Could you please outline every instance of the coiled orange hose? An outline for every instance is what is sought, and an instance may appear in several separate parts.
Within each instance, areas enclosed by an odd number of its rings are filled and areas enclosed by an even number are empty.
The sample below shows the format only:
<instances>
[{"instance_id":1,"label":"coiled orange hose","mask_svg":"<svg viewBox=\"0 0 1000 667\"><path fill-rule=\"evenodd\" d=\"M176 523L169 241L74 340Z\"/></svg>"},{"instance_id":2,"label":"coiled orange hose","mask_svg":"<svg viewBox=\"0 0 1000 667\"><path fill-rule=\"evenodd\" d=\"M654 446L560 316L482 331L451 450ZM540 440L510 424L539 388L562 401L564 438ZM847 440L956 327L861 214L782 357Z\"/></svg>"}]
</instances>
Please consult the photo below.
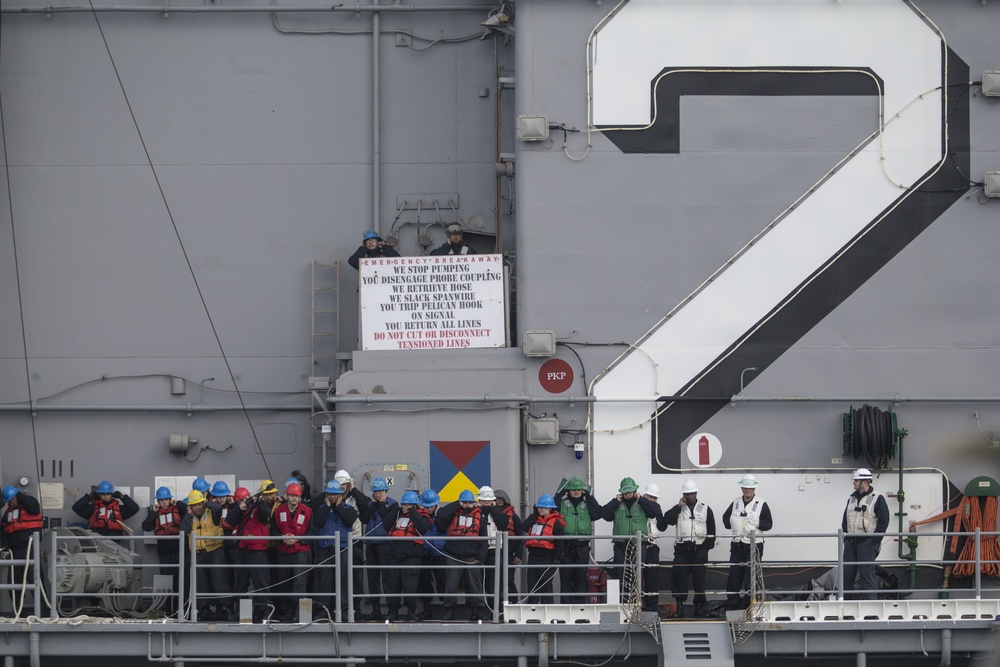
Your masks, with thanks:
<instances>
[{"instance_id":1,"label":"coiled orange hose","mask_svg":"<svg viewBox=\"0 0 1000 667\"><path fill-rule=\"evenodd\" d=\"M966 497L963 501L962 511L955 517L955 532L974 532L977 528L984 533L997 532L998 496L986 496L983 508L977 497ZM995 535L982 535L980 539L980 561L982 574L995 578L1000 577L1000 543ZM959 577L973 576L975 569L975 537L968 537L953 569L954 576Z\"/></svg>"}]
</instances>

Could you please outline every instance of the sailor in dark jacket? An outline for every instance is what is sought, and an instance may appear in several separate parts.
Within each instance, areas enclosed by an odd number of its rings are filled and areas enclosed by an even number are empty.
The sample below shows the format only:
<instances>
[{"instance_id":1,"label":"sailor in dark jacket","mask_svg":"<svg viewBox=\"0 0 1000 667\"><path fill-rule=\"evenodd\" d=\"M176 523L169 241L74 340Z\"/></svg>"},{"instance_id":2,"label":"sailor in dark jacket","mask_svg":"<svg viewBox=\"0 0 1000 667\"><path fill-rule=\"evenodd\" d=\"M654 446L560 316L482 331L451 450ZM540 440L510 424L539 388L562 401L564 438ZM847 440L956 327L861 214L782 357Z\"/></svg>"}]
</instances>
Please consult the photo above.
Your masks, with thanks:
<instances>
[{"instance_id":1,"label":"sailor in dark jacket","mask_svg":"<svg viewBox=\"0 0 1000 667\"><path fill-rule=\"evenodd\" d=\"M349 259L348 262L352 267L359 270L360 258L400 257L400 254L390 246L386 245L376 232L372 230L369 230L364 233L363 242L355 252Z\"/></svg>"},{"instance_id":2,"label":"sailor in dark jacket","mask_svg":"<svg viewBox=\"0 0 1000 667\"><path fill-rule=\"evenodd\" d=\"M471 608L470 621L486 620L484 590L484 570L482 566L487 557L487 540L471 538L487 537L487 523L483 518L481 508L476 506L474 494L469 490L463 490L459 496L459 500L440 508L435 521L441 533L451 537L461 537L466 539L454 539L445 541L445 552L452 560L452 567L446 571L445 579L444 620L453 620L459 583L463 573L467 573L468 586L466 599ZM499 514L498 508L492 507L495 511Z\"/></svg>"},{"instance_id":3,"label":"sailor in dark jacket","mask_svg":"<svg viewBox=\"0 0 1000 667\"><path fill-rule=\"evenodd\" d=\"M24 560L29 558L28 548L30 540L40 540L40 531L43 525L43 520L40 504L36 498L12 486L7 486L2 489L5 504L0 521L0 546L11 551L12 558L16 560ZM25 592L22 606L20 589L11 590L13 609L20 612L22 618L35 614L33 595ZM19 565L11 568L11 584L34 583L34 571L31 565Z\"/></svg>"},{"instance_id":4,"label":"sailor in dark jacket","mask_svg":"<svg viewBox=\"0 0 1000 667\"><path fill-rule=\"evenodd\" d=\"M389 538L388 545L388 565L385 578L385 589L388 607L388 620L393 621L400 619L415 621L419 619L416 614L417 594L419 589L420 567L424 549L424 535L430 530L431 522L429 513L419 505L420 501L416 491L408 490L403 495L399 503L389 509L384 520ZM407 597L399 597L400 592Z\"/></svg>"},{"instance_id":5,"label":"sailor in dark jacket","mask_svg":"<svg viewBox=\"0 0 1000 667\"><path fill-rule=\"evenodd\" d=\"M463 243L463 231L460 225L453 223L448 226L446 230L447 236L447 242L433 250L428 254L432 256L453 255L464 255L477 254L476 250L469 246Z\"/></svg>"},{"instance_id":6,"label":"sailor in dark jacket","mask_svg":"<svg viewBox=\"0 0 1000 667\"><path fill-rule=\"evenodd\" d=\"M87 519L89 529L103 536L118 536L134 532L123 522L139 512L139 506L131 497L115 490L112 484L106 480L101 482L93 492L83 496L72 506L72 510L81 517Z\"/></svg>"},{"instance_id":7,"label":"sailor in dark jacket","mask_svg":"<svg viewBox=\"0 0 1000 667\"><path fill-rule=\"evenodd\" d=\"M317 540L316 559L316 567L314 571L315 587L321 594L335 592L335 581L339 581L340 609L345 614L349 606L347 594L349 573L347 559L347 549L350 535L358 515L356 508L344 502L344 488L335 478L324 487L323 500L314 506L311 521L313 534L330 538ZM331 596L319 599L333 614L336 596ZM339 566L339 580L335 576L335 568ZM339 551L339 564L336 562Z\"/></svg>"}]
</instances>

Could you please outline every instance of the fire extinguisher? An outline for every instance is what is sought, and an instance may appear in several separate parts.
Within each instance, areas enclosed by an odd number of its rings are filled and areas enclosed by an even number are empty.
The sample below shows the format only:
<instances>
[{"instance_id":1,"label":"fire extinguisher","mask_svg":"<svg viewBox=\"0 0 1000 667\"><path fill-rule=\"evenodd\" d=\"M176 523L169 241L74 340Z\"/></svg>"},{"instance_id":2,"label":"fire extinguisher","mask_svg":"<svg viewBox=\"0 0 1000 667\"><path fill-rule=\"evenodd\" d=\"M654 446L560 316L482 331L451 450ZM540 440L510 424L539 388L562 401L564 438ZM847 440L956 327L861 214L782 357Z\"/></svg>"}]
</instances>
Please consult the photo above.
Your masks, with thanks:
<instances>
[{"instance_id":1,"label":"fire extinguisher","mask_svg":"<svg viewBox=\"0 0 1000 667\"><path fill-rule=\"evenodd\" d=\"M700 437L698 445L698 451L699 465L704 466L710 465L709 439L704 435Z\"/></svg>"},{"instance_id":2,"label":"fire extinguisher","mask_svg":"<svg viewBox=\"0 0 1000 667\"><path fill-rule=\"evenodd\" d=\"M589 598L589 604L602 604L606 601L607 587L607 574L603 567L589 567L587 571L588 591L591 594Z\"/></svg>"}]
</instances>

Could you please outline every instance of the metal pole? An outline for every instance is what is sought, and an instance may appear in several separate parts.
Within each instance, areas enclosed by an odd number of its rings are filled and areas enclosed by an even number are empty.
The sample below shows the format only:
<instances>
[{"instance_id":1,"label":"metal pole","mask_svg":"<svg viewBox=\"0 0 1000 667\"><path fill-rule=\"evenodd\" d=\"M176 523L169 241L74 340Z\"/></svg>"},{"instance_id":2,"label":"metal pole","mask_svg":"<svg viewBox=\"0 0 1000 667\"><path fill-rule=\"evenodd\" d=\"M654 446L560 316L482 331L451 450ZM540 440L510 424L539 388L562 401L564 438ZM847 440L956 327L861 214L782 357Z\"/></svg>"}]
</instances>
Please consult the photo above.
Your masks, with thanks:
<instances>
[{"instance_id":1,"label":"metal pole","mask_svg":"<svg viewBox=\"0 0 1000 667\"><path fill-rule=\"evenodd\" d=\"M51 606L50 613L50 619L57 619L60 607L59 595L56 570L57 564L57 533L54 529L50 532L52 545L49 565L50 569L50 593L51 597L50 602Z\"/></svg>"},{"instance_id":2,"label":"metal pole","mask_svg":"<svg viewBox=\"0 0 1000 667\"><path fill-rule=\"evenodd\" d=\"M178 603L177 616L178 620L184 620L185 616L184 609L185 599L184 595L185 587L185 541L187 537L186 533L180 532L178 536L179 545L178 568L178 588L177 593Z\"/></svg>"},{"instance_id":3,"label":"metal pole","mask_svg":"<svg viewBox=\"0 0 1000 667\"><path fill-rule=\"evenodd\" d=\"M975 529L974 541L975 547L975 570L974 574L975 580L975 588L976 600L981 600L981 556L980 549L981 529L977 526Z\"/></svg>"},{"instance_id":4,"label":"metal pole","mask_svg":"<svg viewBox=\"0 0 1000 667\"><path fill-rule=\"evenodd\" d=\"M350 624L355 622L355 603L353 587L353 574L354 570L353 555L354 548L353 547L354 542L353 531L348 534L347 560L348 576L346 577L347 581L347 592L348 602L347 619Z\"/></svg>"},{"instance_id":5,"label":"metal pole","mask_svg":"<svg viewBox=\"0 0 1000 667\"><path fill-rule=\"evenodd\" d=\"M198 622L197 595L197 542L199 536L192 531L191 536L191 618L192 622Z\"/></svg>"},{"instance_id":6,"label":"metal pole","mask_svg":"<svg viewBox=\"0 0 1000 667\"><path fill-rule=\"evenodd\" d=\"M493 599L492 619L494 623L499 622L500 607L501 603L500 597L502 569L501 565L502 561L505 557L502 545L504 533L498 531L494 553L495 558L493 566L494 574L493 590L491 592Z\"/></svg>"},{"instance_id":7,"label":"metal pole","mask_svg":"<svg viewBox=\"0 0 1000 667\"><path fill-rule=\"evenodd\" d=\"M843 577L844 563L844 533L843 529L838 529L838 558L837 581L837 586L836 588L839 602L844 600L844 581Z\"/></svg>"},{"instance_id":8,"label":"metal pole","mask_svg":"<svg viewBox=\"0 0 1000 667\"><path fill-rule=\"evenodd\" d=\"M41 533L39 532L32 539L33 552L31 557L33 561L33 581L34 589L33 593L34 607L34 615L41 617L41 601L40 596L41 582L43 577L40 571L42 562L41 559Z\"/></svg>"},{"instance_id":9,"label":"metal pole","mask_svg":"<svg viewBox=\"0 0 1000 667\"><path fill-rule=\"evenodd\" d=\"M342 606L341 601L345 593L342 589L341 582L344 578L341 573L343 566L341 554L342 552L339 547L339 536L335 532L334 539L334 574L335 578L334 587L335 591L334 602L336 608L333 613L333 616L338 623L342 622Z\"/></svg>"}]
</instances>

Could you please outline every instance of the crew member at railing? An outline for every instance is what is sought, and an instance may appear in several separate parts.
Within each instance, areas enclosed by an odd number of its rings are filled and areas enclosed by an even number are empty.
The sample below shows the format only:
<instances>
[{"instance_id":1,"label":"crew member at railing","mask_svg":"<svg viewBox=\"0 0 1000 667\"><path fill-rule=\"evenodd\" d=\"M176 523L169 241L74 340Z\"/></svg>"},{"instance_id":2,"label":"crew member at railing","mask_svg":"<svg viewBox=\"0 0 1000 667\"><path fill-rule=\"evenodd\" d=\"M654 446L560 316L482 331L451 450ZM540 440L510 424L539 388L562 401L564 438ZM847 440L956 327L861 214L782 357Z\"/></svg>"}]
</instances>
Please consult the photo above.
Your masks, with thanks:
<instances>
[{"instance_id":1,"label":"crew member at railing","mask_svg":"<svg viewBox=\"0 0 1000 667\"><path fill-rule=\"evenodd\" d=\"M301 487L297 481L286 486L284 503L277 506L272 513L270 527L271 535L284 537L276 545L277 554L276 559L282 579L278 591L285 593L293 593L293 596L282 596L277 603L279 621L291 621L297 617L298 601L308 593L308 579L311 562L311 544L298 538L310 533L312 509L301 503L302 493Z\"/></svg>"},{"instance_id":2,"label":"crew member at railing","mask_svg":"<svg viewBox=\"0 0 1000 667\"><path fill-rule=\"evenodd\" d=\"M116 536L133 532L124 522L139 512L139 506L131 497L116 490L110 482L106 480L100 483L94 491L81 497L71 508L74 512L87 520L89 529L101 535L108 536Z\"/></svg>"},{"instance_id":3,"label":"crew member at railing","mask_svg":"<svg viewBox=\"0 0 1000 667\"><path fill-rule=\"evenodd\" d=\"M223 535L232 536L235 526L228 518L231 506L234 502L232 492L224 481L218 479L212 486L206 497L207 502L217 502L222 508L222 519ZM222 544L227 565L233 566L235 562L235 553L238 547L235 540L227 540ZM227 572L231 589L234 582L233 571L231 567Z\"/></svg>"},{"instance_id":4,"label":"crew member at railing","mask_svg":"<svg viewBox=\"0 0 1000 667\"><path fill-rule=\"evenodd\" d=\"M741 496L728 507L723 516L724 526L732 531L732 540L730 552L730 566L727 583L727 607L731 609L744 609L750 606L753 574L751 568L751 540L755 543L756 557L759 563L763 553L763 544L762 533L774 527L771 512L766 502L756 495L757 479L750 473L746 473L739 481Z\"/></svg>"},{"instance_id":5,"label":"crew member at railing","mask_svg":"<svg viewBox=\"0 0 1000 667\"><path fill-rule=\"evenodd\" d=\"M356 567L351 574L353 578L353 590L356 596L361 595L364 591L364 570L360 566L365 564L365 544L362 538L364 531L364 527L359 515L368 508L370 501L353 483L353 479L346 470L338 470L334 477L344 490L344 503L354 508L357 512L359 517L352 525L353 544L353 562ZM361 603L362 598L356 597L354 610L356 618L360 618L362 614Z\"/></svg>"},{"instance_id":6,"label":"crew member at railing","mask_svg":"<svg viewBox=\"0 0 1000 667\"><path fill-rule=\"evenodd\" d=\"M180 553L180 541L175 537L179 535L182 517L169 488L162 486L155 491L155 504L148 508L147 516L142 524L142 529L157 536L156 546L161 575L171 576L171 591L177 591L179 557ZM173 615L176 610L176 601L175 597L170 597L168 603L168 615Z\"/></svg>"},{"instance_id":7,"label":"crew member at railing","mask_svg":"<svg viewBox=\"0 0 1000 667\"><path fill-rule=\"evenodd\" d=\"M553 581L557 572L556 568L537 569L536 567L561 563L563 558L563 540L546 539L555 536L563 536L566 524L558 510L554 498L548 494L544 494L539 497L532 513L527 516L523 523L523 529L526 536L531 536L525 541L528 569L526 575L526 589L525 604L556 604L560 601L553 594Z\"/></svg>"},{"instance_id":8,"label":"crew member at railing","mask_svg":"<svg viewBox=\"0 0 1000 667\"><path fill-rule=\"evenodd\" d=\"M493 489L487 485L483 485L478 491L476 496L487 531L487 556L484 562L486 566L484 584L485 593L489 599L494 600L496 555L498 543L497 535L506 531L510 519L497 505L497 498ZM492 606L497 603L493 602Z\"/></svg>"},{"instance_id":9,"label":"crew member at railing","mask_svg":"<svg viewBox=\"0 0 1000 667\"><path fill-rule=\"evenodd\" d=\"M378 621L384 618L381 606L381 595L384 589L384 566L388 564L388 546L383 538L387 535L384 519L389 509L398 502L388 496L388 483L384 478L378 477L373 480L370 487L372 495L368 508L361 511L360 520L365 527L366 549L366 564L368 568L368 586L372 611L366 618L370 620Z\"/></svg>"},{"instance_id":10,"label":"crew member at railing","mask_svg":"<svg viewBox=\"0 0 1000 667\"><path fill-rule=\"evenodd\" d=\"M853 591L857 580L860 588L866 592L860 594L861 599L872 600L877 599L877 582L874 562L879 553L883 534L888 527L890 515L887 504L883 496L872 487L872 472L865 468L859 468L854 472L853 479L854 491L848 498L842 521L842 529L848 533L870 533L873 537L859 536L847 536L844 545L844 562L843 585L845 591Z\"/></svg>"},{"instance_id":11,"label":"crew member at railing","mask_svg":"<svg viewBox=\"0 0 1000 667\"><path fill-rule=\"evenodd\" d=\"M471 609L469 621L486 620L484 590L484 575L482 567L487 555L487 545L485 539L446 540L445 549L452 564L445 574L445 594L443 620L453 620L456 605L459 583L464 572L468 581L466 600ZM461 491L458 501L440 508L436 520L437 527L448 536L469 538L486 536L486 524L482 519L481 509L475 505L475 495L468 489Z\"/></svg>"},{"instance_id":12,"label":"crew member at railing","mask_svg":"<svg viewBox=\"0 0 1000 667\"><path fill-rule=\"evenodd\" d=\"M1 493L6 504L0 523L0 545L4 549L10 549L12 558L18 560L29 559L28 546L30 539L38 540L43 524L43 517L38 499L12 486L6 486ZM22 589L11 590L11 595L14 611L20 610L20 616L25 617L35 614L33 593L29 594L25 591L22 602ZM20 585L25 582L30 585L34 583L34 568L30 564L11 567L11 584Z\"/></svg>"},{"instance_id":13,"label":"crew member at railing","mask_svg":"<svg viewBox=\"0 0 1000 667\"><path fill-rule=\"evenodd\" d=\"M272 599L268 594L271 589L271 573L269 567L252 567L269 565L268 549L271 543L266 539L245 539L239 541L236 557L235 580L234 590L238 596L250 590L254 595L252 599L254 622L258 622L269 616ZM258 493L253 496L243 496L237 488L237 505L241 512L241 519L235 531L237 535L264 538L269 535L270 517L278 499L277 488L272 480L262 480Z\"/></svg>"},{"instance_id":14,"label":"crew member at railing","mask_svg":"<svg viewBox=\"0 0 1000 667\"><path fill-rule=\"evenodd\" d=\"M408 490L403 495L399 504L390 508L385 518L389 538L406 538L388 540L388 558L390 566L386 571L386 596L388 608L388 620L393 621L398 620L417 621L416 606L418 600L414 597L399 597L400 593L408 595L418 594L419 573L424 543L423 537L430 527L430 518L428 513L419 506L419 498L416 491Z\"/></svg>"},{"instance_id":15,"label":"crew member at railing","mask_svg":"<svg viewBox=\"0 0 1000 667\"><path fill-rule=\"evenodd\" d=\"M225 556L221 539L195 539L197 538L219 538L223 536L222 519L222 507L216 502L206 502L205 494L193 489L187 499L187 515L182 518L181 530L190 536L190 547L195 553L196 563L197 604L199 621L226 620L235 620L236 614L230 595L231 591L226 568ZM238 521L236 514L240 511L238 507L230 512L231 520Z\"/></svg>"},{"instance_id":16,"label":"crew member at railing","mask_svg":"<svg viewBox=\"0 0 1000 667\"><path fill-rule=\"evenodd\" d=\"M429 488L420 495L420 506L427 514L430 521L430 526L425 534L424 547L421 563L425 567L421 569L418 585L418 590L422 596L421 601L422 607L418 612L419 620L425 620L431 618L432 599L435 593L441 596L445 590L445 571L442 567L447 565L448 561L444 551L445 540L433 538L443 534L437 525L436 520L439 504L439 495Z\"/></svg>"},{"instance_id":17,"label":"crew member at railing","mask_svg":"<svg viewBox=\"0 0 1000 667\"><path fill-rule=\"evenodd\" d=\"M555 499L565 523L565 535L580 538L563 541L562 563L573 567L564 567L560 570L562 602L569 604L586 604L588 600L588 587L587 568L590 564L591 550L591 538L594 532L593 522L601 519L602 513L601 505L591 494L587 484L578 476L573 476L566 483L564 487L557 492Z\"/></svg>"},{"instance_id":18,"label":"crew member at railing","mask_svg":"<svg viewBox=\"0 0 1000 667\"><path fill-rule=\"evenodd\" d=\"M512 604L516 604L518 599L518 590L515 579L517 568L522 563L524 546L522 540L514 540L509 542L507 553L508 589L508 601ZM508 493L502 489L497 489L495 493L496 497L496 505L508 518L507 534L512 537L523 535L521 517L515 512Z\"/></svg>"},{"instance_id":19,"label":"crew member at railing","mask_svg":"<svg viewBox=\"0 0 1000 667\"><path fill-rule=\"evenodd\" d=\"M670 525L676 525L672 574L672 592L676 605L675 618L685 618L683 606L687 598L689 576L694 590L695 617L704 616L706 600L705 583L708 553L714 546L716 535L716 525L712 509L705 503L698 500L698 489L694 480L688 479L682 483L681 491L682 495L677 504L666 512L657 526L663 529Z\"/></svg>"},{"instance_id":20,"label":"crew member at railing","mask_svg":"<svg viewBox=\"0 0 1000 667\"><path fill-rule=\"evenodd\" d=\"M314 570L314 588L319 594L318 602L326 607L332 615L336 604L335 593L340 592L340 607L345 619L348 608L348 582L349 572L347 554L348 543L352 528L358 517L357 510L345 502L344 488L335 479L328 482L323 490L323 501L312 510L312 533L327 538L318 540L316 544L316 563L319 567ZM338 551L340 555L340 574L339 579L334 575Z\"/></svg>"},{"instance_id":21,"label":"crew member at railing","mask_svg":"<svg viewBox=\"0 0 1000 667\"><path fill-rule=\"evenodd\" d=\"M638 487L633 478L627 477L621 480L618 495L602 507L602 518L613 523L613 552L617 575L622 582L622 593L627 593L628 580L624 578L625 564L635 565L634 556L627 559L629 540L638 533L645 537L649 533L648 518L659 520L662 516L660 505L637 495ZM639 585L641 591L644 611L656 611L658 592L646 589L646 580L644 576ZM636 549L642 548L641 557L644 565L650 562L647 542L643 539Z\"/></svg>"}]
</instances>

